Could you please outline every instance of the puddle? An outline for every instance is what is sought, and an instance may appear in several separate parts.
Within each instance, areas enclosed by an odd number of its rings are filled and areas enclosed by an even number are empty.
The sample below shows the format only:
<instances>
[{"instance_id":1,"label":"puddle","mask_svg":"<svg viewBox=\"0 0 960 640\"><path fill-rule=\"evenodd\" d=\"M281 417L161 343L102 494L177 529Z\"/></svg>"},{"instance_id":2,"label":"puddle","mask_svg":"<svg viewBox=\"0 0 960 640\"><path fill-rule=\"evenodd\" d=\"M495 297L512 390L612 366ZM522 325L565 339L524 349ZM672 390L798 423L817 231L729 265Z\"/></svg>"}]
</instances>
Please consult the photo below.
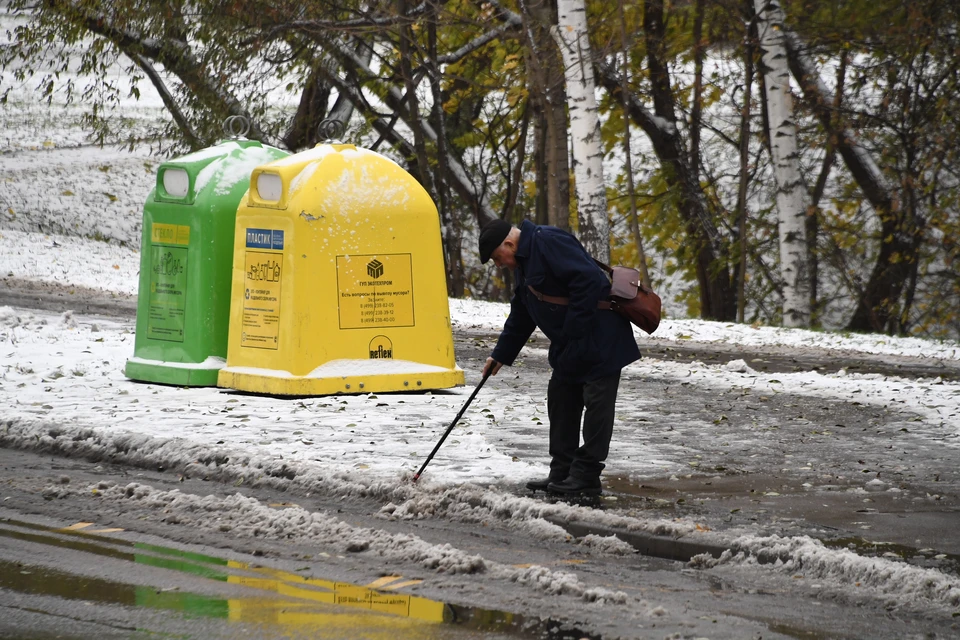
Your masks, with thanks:
<instances>
[{"instance_id":1,"label":"puddle","mask_svg":"<svg viewBox=\"0 0 960 640\"><path fill-rule=\"evenodd\" d=\"M244 595L234 598L168 590L79 575L45 566L35 566L0 560L0 588L15 592L102 604L172 611L186 618L209 618L273 627L279 632L308 633L311 638L381 637L394 640L461 637L450 633L455 629L464 631L462 637L538 638L545 640L601 640L600 636L549 619L451 604L392 591L421 582L388 575L366 586L321 579L206 555L71 530L53 528L3 518L0 522L0 538L11 538L176 571L237 586Z\"/></svg>"},{"instance_id":2,"label":"puddle","mask_svg":"<svg viewBox=\"0 0 960 640\"><path fill-rule=\"evenodd\" d=\"M604 475L603 480L603 493L599 496L563 496L543 491L532 491L523 486L517 486L515 490L518 495L525 496L550 504L570 504L576 506L588 507L600 510L616 510L621 511L627 509L660 510L673 509L684 504L684 499L679 499L679 506L674 499L670 501L654 498L647 494L650 488L633 481L630 477L623 475Z\"/></svg>"},{"instance_id":3,"label":"puddle","mask_svg":"<svg viewBox=\"0 0 960 640\"><path fill-rule=\"evenodd\" d=\"M604 496L603 507L625 510L631 508L649 510L671 511L684 516L700 512L697 506L681 496L690 496L690 479L687 484L676 483L680 491L670 487L666 488L646 485L626 475L612 475L604 480L609 493ZM830 540L815 536L829 549L848 549L861 556L868 557L883 557L894 561L899 560L917 567L935 569L951 576L960 578L960 555L943 553L934 549L925 549L892 543L874 542L858 537L848 537ZM719 481L712 479L704 480L705 476L694 478L692 482L704 483L703 494L709 494L722 486L721 495L734 495L730 488L730 482L742 482L740 477L723 478ZM755 478L743 485L747 487L756 486L759 495L765 488L777 489L775 485L764 478ZM755 509L756 514L766 513L766 509Z\"/></svg>"},{"instance_id":4,"label":"puddle","mask_svg":"<svg viewBox=\"0 0 960 640\"><path fill-rule=\"evenodd\" d=\"M604 496L604 507L620 509L634 509L648 511L675 511L679 510L685 513L693 510L693 506L686 501L687 493L679 493L676 486L664 489L646 485L626 475L610 475L604 477L605 491Z\"/></svg>"},{"instance_id":5,"label":"puddle","mask_svg":"<svg viewBox=\"0 0 960 640\"><path fill-rule=\"evenodd\" d=\"M823 632L802 629L781 623L767 623L771 632L784 635L801 640L833 640L839 636L834 634L827 634Z\"/></svg>"},{"instance_id":6,"label":"puddle","mask_svg":"<svg viewBox=\"0 0 960 640\"><path fill-rule=\"evenodd\" d=\"M834 549L848 549L861 556L886 558L894 561L899 560L911 565L924 568L932 568L954 577L960 577L960 555L941 553L933 549L924 549L891 543L875 542L853 537L821 541L826 547Z\"/></svg>"}]
</instances>

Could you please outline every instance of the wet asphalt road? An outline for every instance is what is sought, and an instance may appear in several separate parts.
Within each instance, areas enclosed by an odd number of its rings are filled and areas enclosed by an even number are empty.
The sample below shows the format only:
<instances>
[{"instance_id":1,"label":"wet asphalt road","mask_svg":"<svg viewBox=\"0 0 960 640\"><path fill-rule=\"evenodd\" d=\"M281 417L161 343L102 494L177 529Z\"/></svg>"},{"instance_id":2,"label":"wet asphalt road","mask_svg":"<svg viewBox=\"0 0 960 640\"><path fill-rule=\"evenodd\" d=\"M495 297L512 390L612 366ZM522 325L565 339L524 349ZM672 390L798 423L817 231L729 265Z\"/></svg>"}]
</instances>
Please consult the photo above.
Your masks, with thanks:
<instances>
[{"instance_id":1,"label":"wet asphalt road","mask_svg":"<svg viewBox=\"0 0 960 640\"><path fill-rule=\"evenodd\" d=\"M689 569L685 564L642 555L610 556L561 541L523 536L499 522L472 523L433 518L391 522L375 516L382 506L377 500L291 493L253 486L241 488L171 473L0 449L0 638L268 638L511 640L515 639L564 640L631 638L767 638L948 638L959 632L952 619L923 611L897 610L859 594L831 591L796 577L730 565L707 573ZM415 562L384 561L376 554L348 548L337 538L306 539L300 536L242 535L187 524L183 514L134 501L124 504L103 500L91 488L130 483L203 496L212 504L237 492L275 508L332 513L350 526L374 528L464 550L493 562L517 566L536 564L554 571L574 571L584 580L622 591L642 606L596 605L499 578L492 571L443 574ZM354 602L354 606L329 605L331 592ZM370 602L383 603L388 615L371 611ZM204 517L217 518L215 507Z\"/></svg>"},{"instance_id":2,"label":"wet asphalt road","mask_svg":"<svg viewBox=\"0 0 960 640\"><path fill-rule=\"evenodd\" d=\"M302 547L252 544L238 552L229 548L238 545L227 536L218 541L198 537L194 532L174 532L173 539L163 538L163 524L144 524L144 513L106 514L89 500L49 500L51 485L135 478L162 486L166 479L132 470L40 456L0 449L0 465L8 479L2 486L4 504L0 507L0 638L36 639L59 638L92 639L167 637L216 639L245 638L272 639L289 638L333 639L390 637L399 640L450 640L503 639L535 636L516 632L520 617L413 596L390 586L403 583L403 576L370 580L371 571L345 571L335 556L326 562L312 563ZM349 581L362 578L365 584L382 585L378 591Z\"/></svg>"}]
</instances>

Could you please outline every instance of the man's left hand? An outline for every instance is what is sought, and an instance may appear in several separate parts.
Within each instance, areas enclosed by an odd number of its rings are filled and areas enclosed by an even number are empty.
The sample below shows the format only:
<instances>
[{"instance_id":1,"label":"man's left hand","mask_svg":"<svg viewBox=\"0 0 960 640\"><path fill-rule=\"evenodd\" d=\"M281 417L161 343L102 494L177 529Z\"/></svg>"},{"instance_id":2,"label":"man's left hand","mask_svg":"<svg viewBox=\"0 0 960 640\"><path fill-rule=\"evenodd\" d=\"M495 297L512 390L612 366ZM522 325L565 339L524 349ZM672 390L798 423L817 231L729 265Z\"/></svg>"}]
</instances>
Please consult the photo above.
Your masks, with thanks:
<instances>
[{"instance_id":1,"label":"man's left hand","mask_svg":"<svg viewBox=\"0 0 960 640\"><path fill-rule=\"evenodd\" d=\"M484 366L482 374L485 377L489 375L494 377L499 371L503 365L499 362L495 360L491 357L488 357Z\"/></svg>"}]
</instances>

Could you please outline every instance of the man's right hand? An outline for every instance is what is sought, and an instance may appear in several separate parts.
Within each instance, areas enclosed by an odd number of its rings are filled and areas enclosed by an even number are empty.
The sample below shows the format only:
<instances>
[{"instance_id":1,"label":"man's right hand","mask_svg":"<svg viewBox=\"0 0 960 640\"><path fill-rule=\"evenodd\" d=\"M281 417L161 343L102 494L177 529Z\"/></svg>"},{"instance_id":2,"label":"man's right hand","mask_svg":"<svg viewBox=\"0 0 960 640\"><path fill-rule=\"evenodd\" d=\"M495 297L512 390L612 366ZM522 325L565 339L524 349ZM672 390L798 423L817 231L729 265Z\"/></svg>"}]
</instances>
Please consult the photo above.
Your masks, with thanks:
<instances>
[{"instance_id":1,"label":"man's right hand","mask_svg":"<svg viewBox=\"0 0 960 640\"><path fill-rule=\"evenodd\" d=\"M502 363L495 360L491 357L488 357L482 372L483 376L487 376L488 375L493 376L497 374L502 367Z\"/></svg>"}]
</instances>

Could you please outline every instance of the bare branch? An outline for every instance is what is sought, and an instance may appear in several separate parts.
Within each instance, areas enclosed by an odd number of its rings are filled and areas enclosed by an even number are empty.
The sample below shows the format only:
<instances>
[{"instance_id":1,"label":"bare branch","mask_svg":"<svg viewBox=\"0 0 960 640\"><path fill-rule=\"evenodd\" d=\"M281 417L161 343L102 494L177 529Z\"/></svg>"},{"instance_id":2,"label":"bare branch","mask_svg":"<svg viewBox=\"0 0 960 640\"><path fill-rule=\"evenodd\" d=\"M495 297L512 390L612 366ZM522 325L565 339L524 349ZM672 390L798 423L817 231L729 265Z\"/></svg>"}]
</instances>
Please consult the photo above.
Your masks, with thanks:
<instances>
[{"instance_id":1,"label":"bare branch","mask_svg":"<svg viewBox=\"0 0 960 640\"><path fill-rule=\"evenodd\" d=\"M116 27L109 16L88 11L73 2L61 0L48 0L48 4L60 13L71 17L91 32L109 40L131 59L139 56L159 63L176 76L199 98L210 108L225 114L243 116L251 123L250 138L264 141L265 135L236 97L203 72L204 68L185 41L173 38L158 39L145 36L135 31Z\"/></svg>"},{"instance_id":2,"label":"bare branch","mask_svg":"<svg viewBox=\"0 0 960 640\"><path fill-rule=\"evenodd\" d=\"M380 80L366 62L354 52L333 41L326 41L325 45L330 55L336 58L344 68L357 76L356 85L351 85L333 73L328 76L329 81L346 95L351 96L351 101L359 108L364 108L366 102L358 87L365 83ZM497 215L478 191L472 180L460 161L455 155L447 152L446 159L453 187L464 201L473 205L477 218L481 224L496 219ZM417 117L424 134L432 143L437 143L437 133L427 119L409 114L405 108L406 97L395 85L388 85L385 100L388 106L395 112L410 126L409 118ZM380 135L399 144L401 140L404 148L410 151L410 157L415 157L415 150L411 143L400 136L383 121L381 128L374 123Z\"/></svg>"},{"instance_id":3,"label":"bare branch","mask_svg":"<svg viewBox=\"0 0 960 640\"><path fill-rule=\"evenodd\" d=\"M449 53L438 57L436 61L440 64L449 64L457 62L468 55L490 42L517 28L519 26L508 22L508 23L494 29L478 36L455 51Z\"/></svg>"},{"instance_id":4,"label":"bare branch","mask_svg":"<svg viewBox=\"0 0 960 640\"><path fill-rule=\"evenodd\" d=\"M204 145L199 139L182 110L167 88L165 83L150 60L140 55L135 55L131 58L144 72L157 90L165 106L170 113L179 128L191 150L198 150Z\"/></svg>"}]
</instances>

